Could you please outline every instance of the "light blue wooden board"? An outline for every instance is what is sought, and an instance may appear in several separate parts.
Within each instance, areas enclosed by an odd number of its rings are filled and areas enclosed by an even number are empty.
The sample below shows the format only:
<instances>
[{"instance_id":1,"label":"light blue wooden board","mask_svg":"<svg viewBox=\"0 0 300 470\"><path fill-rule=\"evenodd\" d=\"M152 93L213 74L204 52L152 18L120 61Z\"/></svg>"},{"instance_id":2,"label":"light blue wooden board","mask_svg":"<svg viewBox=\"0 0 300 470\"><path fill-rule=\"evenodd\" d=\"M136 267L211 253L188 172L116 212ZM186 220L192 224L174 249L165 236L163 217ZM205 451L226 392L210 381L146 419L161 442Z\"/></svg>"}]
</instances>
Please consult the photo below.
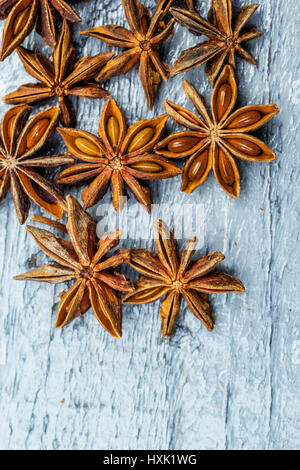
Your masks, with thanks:
<instances>
[{"instance_id":1,"label":"light blue wooden board","mask_svg":"<svg viewBox=\"0 0 300 470\"><path fill-rule=\"evenodd\" d=\"M219 249L227 256L222 267L243 280L247 290L245 295L211 295L216 317L216 328L209 334L184 305L173 337L166 341L160 336L159 304L124 308L123 338L117 342L101 328L91 312L61 331L53 329L60 287L12 281L12 276L46 260L34 242L18 223L10 197L0 206L0 449L299 449L300 370L299 303L299 234L299 117L300 95L299 64L299 0L260 0L261 6L251 21L266 34L251 44L251 52L260 59L258 68L239 62L239 104L276 103L282 112L259 134L279 155L273 164L241 163L242 193L238 201L232 200L222 192L212 176L202 187L190 196L180 193L180 178L151 184L154 202L168 204L190 204L201 209L196 234L188 220L185 238L195 234L200 238L201 253ZM128 124L163 113L162 101L166 97L192 109L181 89L183 78L192 81L208 101L211 90L200 68L161 84L153 111L148 113L136 69L126 76L113 79L105 85L123 108ZM82 55L108 50L105 45L94 39L79 36L78 31L100 24L114 23L126 26L123 11L118 0L95 0L88 4L80 3L76 6L84 21L73 29ZM0 92L1 96L30 80L15 53L1 65ZM103 102L75 101L81 128L96 132ZM166 57L172 62L182 49L196 44L198 39L177 26L175 35L165 46ZM124 246L146 246L153 250L153 241L142 241L143 234L152 232L148 218L136 224L135 241L123 241ZM33 33L25 44L51 53ZM58 137L52 141L52 149L64 149ZM201 13L206 14L209 4L201 1ZM176 128L170 121L166 128L171 132ZM135 217L131 214L129 224L133 227ZM8 107L1 104L1 117ZM235 0L235 7L247 3ZM155 1L149 0L146 5L153 6ZM110 194L103 201L109 202Z\"/></svg>"}]
</instances>

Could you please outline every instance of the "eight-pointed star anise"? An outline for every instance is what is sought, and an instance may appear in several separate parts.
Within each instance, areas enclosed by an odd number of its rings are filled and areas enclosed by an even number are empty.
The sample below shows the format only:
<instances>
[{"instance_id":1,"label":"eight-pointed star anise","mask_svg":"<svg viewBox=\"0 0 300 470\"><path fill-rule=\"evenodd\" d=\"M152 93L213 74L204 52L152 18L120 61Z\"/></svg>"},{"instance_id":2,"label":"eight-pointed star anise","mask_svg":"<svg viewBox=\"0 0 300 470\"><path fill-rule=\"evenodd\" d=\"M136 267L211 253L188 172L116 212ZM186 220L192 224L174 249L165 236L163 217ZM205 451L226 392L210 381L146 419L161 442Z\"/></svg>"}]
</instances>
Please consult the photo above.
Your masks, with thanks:
<instances>
[{"instance_id":1,"label":"eight-pointed star anise","mask_svg":"<svg viewBox=\"0 0 300 470\"><path fill-rule=\"evenodd\" d=\"M56 44L55 16L54 9L64 18L71 23L75 23L82 20L69 5L67 1L61 0L0 0L0 19L7 19L3 31L2 44L0 56L0 60L3 60L11 54L23 41L30 33L36 23L37 30L43 38L46 44L53 46Z\"/></svg>"},{"instance_id":2,"label":"eight-pointed star anise","mask_svg":"<svg viewBox=\"0 0 300 470\"><path fill-rule=\"evenodd\" d=\"M189 194L206 180L212 167L218 183L229 196L236 198L240 196L240 177L238 167L233 157L256 162L264 162L273 161L276 157L275 153L266 146L262 141L247 133L259 128L279 112L277 105L252 105L243 107L232 113L237 97L237 86L232 67L227 64L214 87L211 99L212 119L208 113L203 99L189 82L184 81L183 86L184 92L194 105L199 114L203 117L204 121L190 111L167 100L164 102L166 111L173 121L191 130L177 133L169 136L155 146L155 152L166 157L179 158L190 156L184 168L181 190Z\"/></svg>"},{"instance_id":3,"label":"eight-pointed star anise","mask_svg":"<svg viewBox=\"0 0 300 470\"><path fill-rule=\"evenodd\" d=\"M34 53L22 47L17 48L18 54L27 72L40 81L34 84L30 83L20 86L17 90L5 96L4 100L7 104L30 103L36 103L57 96L61 112L60 120L64 126L71 126L75 124L76 118L74 110L68 96L72 95L91 99L106 98L110 96L109 92L103 89L100 85L90 81L107 61L111 58L114 53L99 54L95 56L85 56L74 64L75 52L72 42L70 30L67 21L64 20L59 40L53 51L53 62L41 53Z\"/></svg>"},{"instance_id":4,"label":"eight-pointed star anise","mask_svg":"<svg viewBox=\"0 0 300 470\"><path fill-rule=\"evenodd\" d=\"M74 159L69 155L41 156L36 155L45 143L54 133L59 117L59 109L55 107L48 108L35 115L26 123L32 108L26 105L21 105L8 110L3 117L0 128L1 133L0 142L0 202L4 199L10 187L19 222L22 224L26 221L28 214L31 199L43 209L57 218L61 218L65 209L65 203L61 193L55 185L40 174L39 169L54 168L72 163Z\"/></svg>"},{"instance_id":5,"label":"eight-pointed star anise","mask_svg":"<svg viewBox=\"0 0 300 470\"><path fill-rule=\"evenodd\" d=\"M113 206L118 212L122 209L126 194L124 183L128 186L138 201L150 212L151 208L151 195L149 189L139 184L138 179L151 180L165 179L182 174L181 170L164 158L150 153L160 138L168 117L164 115L151 119L139 121L127 129L124 116L114 100L106 100L100 119L98 133L100 139L94 135L82 130L63 128L58 129L71 153L84 162L72 166L61 172L57 177L58 184L80 184L93 180L82 192L82 198L85 209L91 207L103 197L111 182Z\"/></svg>"},{"instance_id":6,"label":"eight-pointed star anise","mask_svg":"<svg viewBox=\"0 0 300 470\"><path fill-rule=\"evenodd\" d=\"M235 53L250 64L257 65L257 63L253 56L243 47L242 43L257 38L264 33L254 28L244 32L243 28L259 6L258 4L243 6L237 13L232 22L232 9L231 0L212 0L212 6L207 20L202 17L194 10L186 10L178 8L171 8L171 12L178 23L188 29L192 34L199 35L204 35L210 39L184 51L181 54L175 61L171 71L171 76L187 71L206 63L206 68L205 73L211 84L213 85L227 57L229 64L235 67Z\"/></svg>"},{"instance_id":7,"label":"eight-pointed star anise","mask_svg":"<svg viewBox=\"0 0 300 470\"><path fill-rule=\"evenodd\" d=\"M185 298L190 310L204 325L210 332L214 326L214 320L212 308L205 294L218 293L227 293L234 292L243 293L245 289L241 281L226 273L213 271L218 263L224 259L224 255L219 252L213 252L195 261L191 261L196 249L197 241L196 237L191 238L185 245L179 258L177 254L177 242L172 231L161 221L157 219L154 223L155 235L155 241L157 253L142 249L132 249L127 261L130 266L142 274L135 286L135 291L124 295L122 300L124 304L141 304L154 302L162 297L166 296L161 305L160 313L161 323L161 332L165 338L169 337L172 333L180 311L181 295Z\"/></svg>"},{"instance_id":8,"label":"eight-pointed star anise","mask_svg":"<svg viewBox=\"0 0 300 470\"><path fill-rule=\"evenodd\" d=\"M120 231L105 233L97 243L96 222L84 211L79 204L72 196L68 195L66 199L68 214L68 220L66 229L71 241L54 235L50 231L27 225L26 229L33 237L40 249L53 259L55 263L41 266L22 275L18 275L13 279L22 280L30 280L55 284L73 280L77 281L67 291L62 293L55 327L63 327L79 316L85 314L91 306L98 321L113 337L120 338L122 334L122 315L120 301L116 291L127 292L133 290L132 286L125 276L111 269L122 264L128 255L126 251L115 252L112 256L107 256L108 252L119 243Z\"/></svg>"},{"instance_id":9,"label":"eight-pointed star anise","mask_svg":"<svg viewBox=\"0 0 300 470\"><path fill-rule=\"evenodd\" d=\"M147 8L137 0L122 0L122 2L128 24L131 30L115 25L109 25L97 27L86 31L82 31L81 34L92 36L103 41L111 46L126 48L127 50L119 54L114 58L110 60L100 72L95 80L102 81L121 74L125 74L133 68L138 61L139 63L139 75L145 94L147 100L148 108L152 109L154 102L156 92L161 79L167 81L169 77L169 66L162 61L160 57L160 44L172 37L174 21L173 19L166 24L162 22L174 0L157 0L157 5L154 13L151 19Z\"/></svg>"}]
</instances>

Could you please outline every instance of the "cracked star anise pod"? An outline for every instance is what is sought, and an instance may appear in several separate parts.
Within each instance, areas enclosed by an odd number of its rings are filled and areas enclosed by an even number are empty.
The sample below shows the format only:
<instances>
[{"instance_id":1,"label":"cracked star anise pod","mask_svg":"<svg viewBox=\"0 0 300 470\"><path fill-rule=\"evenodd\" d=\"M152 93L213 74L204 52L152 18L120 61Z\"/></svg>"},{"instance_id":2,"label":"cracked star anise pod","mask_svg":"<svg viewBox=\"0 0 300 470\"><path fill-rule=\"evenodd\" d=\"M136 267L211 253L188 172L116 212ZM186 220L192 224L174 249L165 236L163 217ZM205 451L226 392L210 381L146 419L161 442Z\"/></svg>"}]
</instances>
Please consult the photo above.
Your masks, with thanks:
<instances>
[{"instance_id":1,"label":"cracked star anise pod","mask_svg":"<svg viewBox=\"0 0 300 470\"><path fill-rule=\"evenodd\" d=\"M98 133L100 139L91 133L78 129L58 128L59 132L62 136L69 151L82 162L72 166L61 172L57 177L58 184L80 184L91 182L82 192L82 200L84 204L84 209L91 207L102 198L111 183L113 207L118 211L122 210L126 194L124 183L131 190L137 200L141 204L150 212L152 200L149 188L142 186L137 180L155 180L164 179L179 175L182 171L163 157L150 153L162 134L168 115L162 115L155 118L139 121L127 129L124 117L120 109L114 100L106 100L100 119Z\"/></svg>"},{"instance_id":2,"label":"cracked star anise pod","mask_svg":"<svg viewBox=\"0 0 300 470\"><path fill-rule=\"evenodd\" d=\"M119 230L112 232L106 233L97 241L95 221L83 210L78 202L70 194L66 198L68 221L66 227L60 226L69 236L70 240L56 236L50 231L27 225L26 230L31 234L41 250L54 260L53 264L44 265L13 278L17 280L29 280L54 284L76 280L67 292L60 294L61 299L58 309L55 327L63 327L79 316L84 315L91 306L98 321L113 337L120 338L122 334L122 315L120 299L116 291L127 292L133 289L127 277L111 269L122 264L128 255L127 251L119 250L109 257L108 252L119 244L120 234ZM50 221L49 225L55 225ZM41 219L45 222L45 218Z\"/></svg>"},{"instance_id":3,"label":"cracked star anise pod","mask_svg":"<svg viewBox=\"0 0 300 470\"><path fill-rule=\"evenodd\" d=\"M149 11L146 7L137 0L122 0L123 5L126 17L130 30L117 25L110 25L100 26L86 31L82 31L81 34L89 35L103 41L109 45L127 49L123 52L119 53L116 57L110 60L100 72L95 80L102 81L118 75L125 74L128 72L139 62L139 75L146 97L148 109L152 109L154 103L155 95L161 80L168 81L170 70L168 65L161 60L160 53L160 47L163 42L168 40L172 36L174 23L173 19L166 24L162 22L174 0L157 0L156 8L152 18L150 18Z\"/></svg>"},{"instance_id":4,"label":"cracked star anise pod","mask_svg":"<svg viewBox=\"0 0 300 470\"><path fill-rule=\"evenodd\" d=\"M207 299L206 294L235 292L242 293L246 290L240 280L224 272L218 272L214 271L218 263L224 259L224 254L215 251L195 261L191 261L196 249L197 241L196 237L191 238L184 247L179 258L177 252L177 243L173 233L161 220L154 221L156 253L143 249L130 249L130 256L126 262L142 275L138 280L135 286L135 291L124 295L122 300L124 304L140 304L151 303L165 296L160 308L161 332L166 339L171 335L180 312L181 296L185 299L190 310L204 325L211 332L214 326L214 318L211 306Z\"/></svg>"},{"instance_id":5,"label":"cracked star anise pod","mask_svg":"<svg viewBox=\"0 0 300 470\"><path fill-rule=\"evenodd\" d=\"M75 160L69 155L41 156L37 154L45 143L54 133L59 117L59 109L55 107L50 107L40 112L34 116L26 123L32 108L26 105L20 105L12 108L6 112L2 120L0 128L0 204L10 188L17 215L21 225L26 221L30 207L30 199L47 212L57 218L61 218L65 209L65 204L62 194L54 184L39 173L40 169L56 168L71 163Z\"/></svg>"},{"instance_id":6,"label":"cracked star anise pod","mask_svg":"<svg viewBox=\"0 0 300 470\"><path fill-rule=\"evenodd\" d=\"M75 125L76 119L75 113L72 105L68 97L72 95L92 99L106 98L111 95L99 85L90 80L98 73L98 72L103 65L111 58L114 53L99 54L95 56L87 56L74 63L75 55L75 48L73 47L70 29L66 20L64 20L59 40L53 51L53 62L41 53L35 53L22 47L18 47L17 51L26 71L40 82L36 83L29 83L21 86L15 91L5 96L4 101L8 104L31 103L31 104L47 100L57 95L61 113L60 117L61 123L65 126L71 126Z\"/></svg>"},{"instance_id":7,"label":"cracked star anise pod","mask_svg":"<svg viewBox=\"0 0 300 470\"><path fill-rule=\"evenodd\" d=\"M37 30L42 37L45 43L53 47L56 44L55 11L59 13L63 18L71 23L81 22L81 19L65 0L0 0L0 19L6 19L6 21L3 32L1 52L0 53L0 60L3 60L11 54L23 41L30 33L36 24Z\"/></svg>"},{"instance_id":8,"label":"cracked star anise pod","mask_svg":"<svg viewBox=\"0 0 300 470\"><path fill-rule=\"evenodd\" d=\"M203 121L192 112L167 100L164 103L166 111L171 119L177 123L188 128L190 130L173 134L157 144L154 151L159 154L170 158L180 158L189 156L183 172L181 190L189 194L200 185L205 182L212 167L217 181L224 191L234 199L240 196L240 176L238 167L234 157L253 162L272 162L276 157L275 153L265 145L262 141L248 133L256 130L273 118L279 111L276 105L252 105L243 107L232 113L237 97L237 86L232 67L227 64L214 87L211 98L212 118L208 113L203 98L189 82L184 81L183 90L203 119Z\"/></svg>"},{"instance_id":9,"label":"cracked star anise pod","mask_svg":"<svg viewBox=\"0 0 300 470\"><path fill-rule=\"evenodd\" d=\"M204 35L210 39L182 52L181 54L175 61L171 71L171 76L190 70L201 65L206 64L205 73L211 84L213 85L225 61L228 57L228 63L234 67L236 63L235 53L250 64L257 65L257 63L253 56L245 48L243 43L261 36L264 33L254 28L243 30L246 24L259 6L259 4L255 4L243 6L237 13L232 21L232 9L231 0L212 0L212 6L210 11L208 20L202 17L194 10L188 10L177 8L171 8L170 10L176 21L181 25L187 28L192 34L198 35Z\"/></svg>"}]
</instances>

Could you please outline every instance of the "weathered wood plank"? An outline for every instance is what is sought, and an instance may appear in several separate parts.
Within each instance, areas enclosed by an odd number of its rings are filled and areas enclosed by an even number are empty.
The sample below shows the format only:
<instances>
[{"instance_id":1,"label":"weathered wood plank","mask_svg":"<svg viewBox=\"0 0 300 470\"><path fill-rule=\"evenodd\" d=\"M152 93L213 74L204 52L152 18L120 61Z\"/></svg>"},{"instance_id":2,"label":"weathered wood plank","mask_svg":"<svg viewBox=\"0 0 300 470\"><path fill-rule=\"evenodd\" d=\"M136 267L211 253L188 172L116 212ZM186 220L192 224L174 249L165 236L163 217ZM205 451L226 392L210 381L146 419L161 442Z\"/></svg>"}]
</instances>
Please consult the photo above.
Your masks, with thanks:
<instances>
[{"instance_id":1,"label":"weathered wood plank","mask_svg":"<svg viewBox=\"0 0 300 470\"><path fill-rule=\"evenodd\" d=\"M217 248L227 255L222 266L242 279L247 289L246 295L211 296L216 315L216 329L209 334L184 306L174 336L166 342L159 334L159 304L141 307L129 306L124 309L123 338L118 342L108 336L90 313L61 332L53 329L60 287L11 281L12 276L44 261L44 257L24 229L19 226L9 196L0 207L0 415L0 448L43 449L285 449L299 448L299 411L300 357L297 273L299 254L298 228L299 130L299 35L296 22L300 12L298 0L263 0L252 21L266 33L251 45L251 50L259 59L259 69L239 62L239 104L276 102L282 111L260 134L279 156L275 163L261 165L241 162L242 194L239 200L233 202L221 191L212 177L191 196L180 193L180 178L150 185L156 202L166 204L194 204L185 211L199 208L197 232L204 252ZM153 112L148 112L136 69L124 77L112 79L106 85L123 109L129 124L163 112L162 100L166 97L190 107L181 89L183 77L193 82L208 100L211 90L200 68L161 85ZM115 23L126 25L119 0L78 4L84 22L74 28L74 32L99 24ZM1 96L30 80L14 54L1 65ZM96 132L103 103L75 100L80 128ZM197 39L178 26L175 35L164 47L171 62L181 50L197 43ZM108 50L100 41L76 35L76 43L81 46L83 55ZM132 244L153 248L153 242L141 240L143 234L152 230L147 216L144 224L136 223L136 240L123 241L128 247ZM36 34L32 34L25 44L48 51ZM191 220L185 220L186 238L194 233ZM53 140L52 148L64 149L58 137ZM201 12L206 13L209 2L201 3ZM128 227L134 227L135 220L131 214ZM234 0L235 7L250 2ZM170 121L166 127L172 131L175 127ZM1 116L8 107L1 104ZM103 200L109 203L110 194ZM154 0L145 2L153 6Z\"/></svg>"}]
</instances>

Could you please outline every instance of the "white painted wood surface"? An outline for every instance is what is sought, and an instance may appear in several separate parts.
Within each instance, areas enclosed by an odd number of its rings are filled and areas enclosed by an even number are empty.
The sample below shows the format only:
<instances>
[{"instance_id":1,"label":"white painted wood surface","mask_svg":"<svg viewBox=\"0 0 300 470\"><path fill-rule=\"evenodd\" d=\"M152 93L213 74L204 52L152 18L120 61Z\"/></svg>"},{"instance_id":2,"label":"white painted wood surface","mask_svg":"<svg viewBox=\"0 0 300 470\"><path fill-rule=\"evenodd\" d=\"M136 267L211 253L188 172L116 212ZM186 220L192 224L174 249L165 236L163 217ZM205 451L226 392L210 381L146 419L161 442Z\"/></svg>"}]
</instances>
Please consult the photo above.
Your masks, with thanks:
<instances>
[{"instance_id":1,"label":"white painted wood surface","mask_svg":"<svg viewBox=\"0 0 300 470\"><path fill-rule=\"evenodd\" d=\"M247 290L245 295L215 295L210 298L216 314L216 328L209 334L184 305L173 337L167 341L160 336L159 303L141 307L126 306L123 311L123 338L117 342L103 330L90 312L61 331L53 328L61 287L13 281L11 277L41 263L46 259L17 220L10 194L0 208L0 449L299 449L300 370L299 271L299 117L300 95L299 64L299 0L260 0L261 6L251 21L265 32L264 36L250 44L251 52L260 59L258 68L239 61L239 104L277 103L282 112L259 134L279 155L274 163L261 165L241 162L242 194L238 201L231 200L218 186L213 176L191 196L180 193L180 178L151 184L154 202L198 205L204 211L198 221L197 235L201 239L201 252L220 249L226 256L223 267L243 280ZM148 113L136 69L126 76L110 80L106 86L124 109L128 124L163 113L162 101L165 97L190 108L181 86L184 78L191 80L208 100L211 90L200 68L161 84L153 111ZM119 0L94 0L87 4L78 2L77 9L84 20L74 28L75 41L83 55L108 50L107 46L94 39L79 36L79 30L107 23L127 24ZM27 81L35 81L28 77L15 53L0 65L1 96ZM80 99L75 101L80 128L96 132L103 103ZM177 25L175 36L165 45L166 61L172 62L181 50L196 44L198 39ZM146 246L152 250L154 242L141 240L143 234L152 232L148 219L144 224L136 224L136 241L124 240L122 246ZM25 44L49 52L36 34L31 34ZM51 142L50 150L64 148L57 136ZM201 13L207 13L209 1L201 2ZM166 128L172 133L176 127L169 121ZM234 0L234 7L251 2ZM187 221L187 237L193 233ZM1 104L1 117L8 107ZM154 0L144 1L149 6L154 6ZM110 194L103 200L109 203ZM78 196L81 190L72 190Z\"/></svg>"}]
</instances>

